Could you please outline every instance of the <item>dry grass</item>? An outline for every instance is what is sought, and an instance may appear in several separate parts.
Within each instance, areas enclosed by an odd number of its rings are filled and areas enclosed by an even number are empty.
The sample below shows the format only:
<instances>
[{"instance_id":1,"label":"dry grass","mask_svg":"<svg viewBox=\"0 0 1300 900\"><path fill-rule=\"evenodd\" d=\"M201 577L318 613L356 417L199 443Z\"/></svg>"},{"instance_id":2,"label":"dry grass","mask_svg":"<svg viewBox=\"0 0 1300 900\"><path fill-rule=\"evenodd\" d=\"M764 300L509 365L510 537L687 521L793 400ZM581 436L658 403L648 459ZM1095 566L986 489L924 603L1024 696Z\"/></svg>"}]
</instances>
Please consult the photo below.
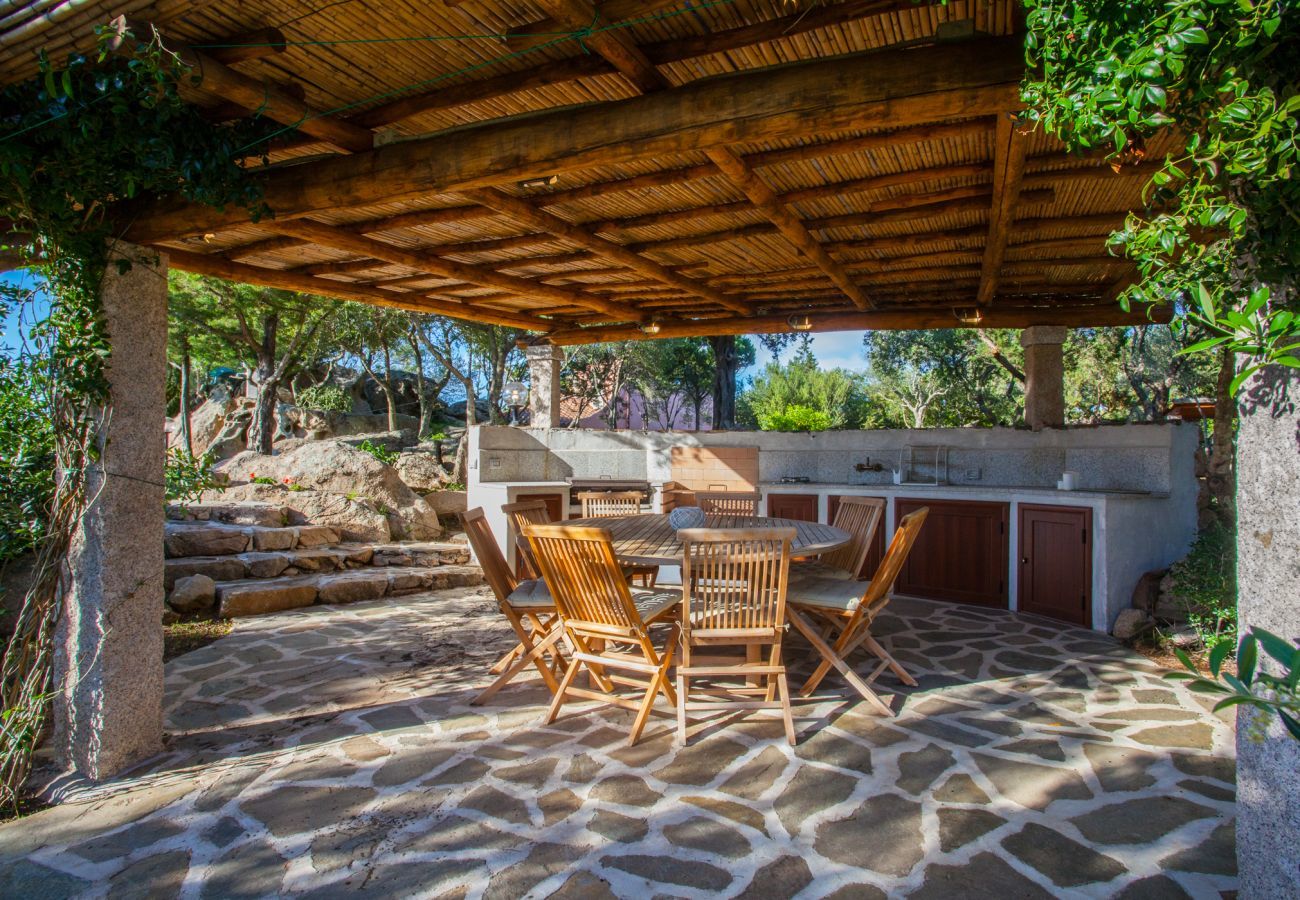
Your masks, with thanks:
<instances>
[{"instance_id":1,"label":"dry grass","mask_svg":"<svg viewBox=\"0 0 1300 900\"><path fill-rule=\"evenodd\" d=\"M230 633L233 622L228 619L192 619L164 626L164 661L170 660L207 645Z\"/></svg>"}]
</instances>

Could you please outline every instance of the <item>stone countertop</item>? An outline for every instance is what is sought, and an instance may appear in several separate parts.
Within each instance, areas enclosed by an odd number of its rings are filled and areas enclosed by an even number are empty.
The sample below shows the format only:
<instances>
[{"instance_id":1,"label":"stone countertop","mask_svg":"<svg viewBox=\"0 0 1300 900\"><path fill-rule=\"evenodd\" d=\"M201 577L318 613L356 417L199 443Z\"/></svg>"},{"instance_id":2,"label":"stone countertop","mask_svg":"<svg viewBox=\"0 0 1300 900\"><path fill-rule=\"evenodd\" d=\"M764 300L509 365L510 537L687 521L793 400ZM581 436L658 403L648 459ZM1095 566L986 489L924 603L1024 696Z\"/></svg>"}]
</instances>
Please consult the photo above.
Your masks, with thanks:
<instances>
[{"instance_id":1,"label":"stone countertop","mask_svg":"<svg viewBox=\"0 0 1300 900\"><path fill-rule=\"evenodd\" d=\"M783 489L793 492L806 491L844 491L897 494L936 491L963 494L977 494L988 493L1028 495L1064 499L1073 496L1093 498L1117 497L1135 499L1165 499L1169 493L1118 489L1080 489L1065 491L1047 487L985 484L981 483L963 484L915 484L820 482L792 483L777 481L759 481L759 489Z\"/></svg>"}]
</instances>

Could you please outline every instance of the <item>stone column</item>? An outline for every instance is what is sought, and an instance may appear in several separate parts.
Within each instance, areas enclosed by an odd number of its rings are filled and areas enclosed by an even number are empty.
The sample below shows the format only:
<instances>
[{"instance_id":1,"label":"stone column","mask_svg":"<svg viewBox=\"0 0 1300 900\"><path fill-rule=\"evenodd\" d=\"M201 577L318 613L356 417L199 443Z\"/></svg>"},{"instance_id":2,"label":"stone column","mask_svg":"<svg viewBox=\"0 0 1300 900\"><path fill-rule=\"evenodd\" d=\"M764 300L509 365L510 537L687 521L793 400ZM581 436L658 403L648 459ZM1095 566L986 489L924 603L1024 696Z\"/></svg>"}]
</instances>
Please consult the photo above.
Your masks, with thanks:
<instances>
[{"instance_id":1,"label":"stone column","mask_svg":"<svg viewBox=\"0 0 1300 900\"><path fill-rule=\"evenodd\" d=\"M68 771L99 782L162 750L163 667L162 662L164 467L167 306L166 257L133 245L118 244L114 255L132 261L125 274L110 260L100 292L112 354L107 362L111 407L100 430L101 457L88 474L88 495L93 498L69 552L71 588L65 597L56 650L55 748Z\"/></svg>"},{"instance_id":2,"label":"stone column","mask_svg":"<svg viewBox=\"0 0 1300 900\"><path fill-rule=\"evenodd\" d=\"M1033 326L1023 330L1020 339L1024 351L1026 380L1024 421L1034 430L1064 425L1064 384L1063 345L1067 332L1064 326Z\"/></svg>"},{"instance_id":3,"label":"stone column","mask_svg":"<svg viewBox=\"0 0 1300 900\"><path fill-rule=\"evenodd\" d=\"M564 353L561 347L546 344L530 346L526 352L530 378L530 421L533 428L558 428L560 424L560 373L564 360Z\"/></svg>"},{"instance_id":4,"label":"stone column","mask_svg":"<svg viewBox=\"0 0 1300 900\"><path fill-rule=\"evenodd\" d=\"M1246 383L1239 403L1240 423L1237 439L1238 619L1243 633L1255 625L1291 641L1300 640L1300 515L1300 371L1275 365L1261 370ZM1238 809L1236 841L1242 898L1294 897L1300 889L1300 742L1290 737L1276 717L1267 725L1244 707L1237 707ZM1278 666L1261 651L1259 664L1278 672Z\"/></svg>"}]
</instances>

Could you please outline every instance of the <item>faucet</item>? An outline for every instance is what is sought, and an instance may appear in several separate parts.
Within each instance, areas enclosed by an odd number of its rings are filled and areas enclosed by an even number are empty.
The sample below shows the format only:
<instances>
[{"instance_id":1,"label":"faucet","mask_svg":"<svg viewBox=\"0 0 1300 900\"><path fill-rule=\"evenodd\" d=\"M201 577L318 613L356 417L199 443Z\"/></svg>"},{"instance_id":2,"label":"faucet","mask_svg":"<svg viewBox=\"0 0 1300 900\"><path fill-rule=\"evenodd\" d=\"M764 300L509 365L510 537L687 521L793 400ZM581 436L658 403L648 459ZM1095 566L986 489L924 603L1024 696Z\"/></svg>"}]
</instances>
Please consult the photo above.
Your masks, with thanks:
<instances>
[{"instance_id":1,"label":"faucet","mask_svg":"<svg viewBox=\"0 0 1300 900\"><path fill-rule=\"evenodd\" d=\"M883 472L883 465L879 463L871 463L869 457L867 463L858 463L854 465L855 471L860 473L869 472Z\"/></svg>"}]
</instances>

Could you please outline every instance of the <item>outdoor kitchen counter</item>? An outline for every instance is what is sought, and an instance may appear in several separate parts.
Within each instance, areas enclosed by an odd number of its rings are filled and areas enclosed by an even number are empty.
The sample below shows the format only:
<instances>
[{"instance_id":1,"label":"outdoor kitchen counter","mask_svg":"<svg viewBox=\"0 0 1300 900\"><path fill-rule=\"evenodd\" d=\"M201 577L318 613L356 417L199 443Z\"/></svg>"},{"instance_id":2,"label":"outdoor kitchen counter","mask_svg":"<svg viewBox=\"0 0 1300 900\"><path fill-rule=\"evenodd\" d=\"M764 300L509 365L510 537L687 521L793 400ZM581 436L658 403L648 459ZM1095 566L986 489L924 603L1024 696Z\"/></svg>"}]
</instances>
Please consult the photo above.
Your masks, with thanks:
<instances>
[{"instance_id":1,"label":"outdoor kitchen counter","mask_svg":"<svg viewBox=\"0 0 1300 900\"><path fill-rule=\"evenodd\" d=\"M872 483L760 481L759 488L765 494L771 492L845 493L871 495L918 495L930 492L952 493L977 499L979 495L986 495L990 499L1006 499L1009 495L1033 497L1039 502L1055 502L1067 503L1080 498L1097 498L1166 499L1169 493L1127 489L1081 488L1070 491L1047 487L983 484L896 484L892 482Z\"/></svg>"}]
</instances>

